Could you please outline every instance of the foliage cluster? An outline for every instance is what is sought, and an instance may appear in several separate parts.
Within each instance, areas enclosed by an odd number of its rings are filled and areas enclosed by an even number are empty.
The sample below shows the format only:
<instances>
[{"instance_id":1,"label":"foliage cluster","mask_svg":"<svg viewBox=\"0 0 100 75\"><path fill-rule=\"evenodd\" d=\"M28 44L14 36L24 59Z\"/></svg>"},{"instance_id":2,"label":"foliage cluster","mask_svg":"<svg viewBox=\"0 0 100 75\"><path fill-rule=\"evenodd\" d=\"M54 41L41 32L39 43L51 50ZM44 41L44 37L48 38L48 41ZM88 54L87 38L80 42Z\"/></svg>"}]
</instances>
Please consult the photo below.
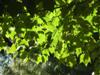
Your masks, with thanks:
<instances>
[{"instance_id":1,"label":"foliage cluster","mask_svg":"<svg viewBox=\"0 0 100 75\"><path fill-rule=\"evenodd\" d=\"M58 60L59 64L63 64L69 67L76 67L81 64L83 64L90 68L91 68L91 72L95 71L100 74L100 60L99 62L100 56L100 42L99 38L100 12L100 1L98 0L8 0L10 1L4 0L0 0L0 27L0 50L4 50L7 54L11 54L14 58L19 58L23 60L23 62L34 61L38 64L42 62L46 62L52 58L53 57Z\"/></svg>"}]
</instances>

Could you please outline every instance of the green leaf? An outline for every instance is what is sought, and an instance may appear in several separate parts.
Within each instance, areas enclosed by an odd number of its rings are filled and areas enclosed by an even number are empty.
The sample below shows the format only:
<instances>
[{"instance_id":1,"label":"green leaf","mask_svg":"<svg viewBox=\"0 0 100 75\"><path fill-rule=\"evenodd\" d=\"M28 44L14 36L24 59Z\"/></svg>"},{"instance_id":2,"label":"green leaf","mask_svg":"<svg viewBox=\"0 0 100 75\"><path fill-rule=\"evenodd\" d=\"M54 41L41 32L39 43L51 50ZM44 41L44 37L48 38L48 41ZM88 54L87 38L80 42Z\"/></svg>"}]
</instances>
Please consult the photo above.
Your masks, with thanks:
<instances>
[{"instance_id":1,"label":"green leaf","mask_svg":"<svg viewBox=\"0 0 100 75\"><path fill-rule=\"evenodd\" d=\"M69 4L74 0L67 0L67 3Z\"/></svg>"},{"instance_id":2,"label":"green leaf","mask_svg":"<svg viewBox=\"0 0 100 75\"><path fill-rule=\"evenodd\" d=\"M62 59L68 57L70 55L66 50L65 53L64 51L62 55L61 53L61 57Z\"/></svg>"},{"instance_id":3,"label":"green leaf","mask_svg":"<svg viewBox=\"0 0 100 75\"><path fill-rule=\"evenodd\" d=\"M59 21L60 21L59 17L55 17L55 19L54 17L52 23L54 26L58 26L59 25Z\"/></svg>"},{"instance_id":4,"label":"green leaf","mask_svg":"<svg viewBox=\"0 0 100 75\"><path fill-rule=\"evenodd\" d=\"M39 64L41 61L42 63L42 55L38 55L36 63Z\"/></svg>"},{"instance_id":5,"label":"green leaf","mask_svg":"<svg viewBox=\"0 0 100 75\"><path fill-rule=\"evenodd\" d=\"M82 48L76 48L76 55L79 56L82 52Z\"/></svg>"},{"instance_id":6,"label":"green leaf","mask_svg":"<svg viewBox=\"0 0 100 75\"><path fill-rule=\"evenodd\" d=\"M44 18L45 21L47 22L51 21L55 14L51 12L49 12L49 14L48 12Z\"/></svg>"},{"instance_id":7,"label":"green leaf","mask_svg":"<svg viewBox=\"0 0 100 75\"><path fill-rule=\"evenodd\" d=\"M59 55L58 51L54 51L56 52L54 54L57 59L60 59L60 53Z\"/></svg>"},{"instance_id":8,"label":"green leaf","mask_svg":"<svg viewBox=\"0 0 100 75\"><path fill-rule=\"evenodd\" d=\"M56 26L54 24L53 26L51 22L48 22L46 27L48 31L54 32L56 30Z\"/></svg>"},{"instance_id":9,"label":"green leaf","mask_svg":"<svg viewBox=\"0 0 100 75\"><path fill-rule=\"evenodd\" d=\"M43 44L43 42L46 42L46 38L45 34L39 34L39 38L37 39L39 44Z\"/></svg>"},{"instance_id":10,"label":"green leaf","mask_svg":"<svg viewBox=\"0 0 100 75\"><path fill-rule=\"evenodd\" d=\"M62 25L60 28L55 30L52 35L53 43L52 41L51 46L55 47L57 44L60 39L61 41L62 31L61 33L62 29Z\"/></svg>"},{"instance_id":11,"label":"green leaf","mask_svg":"<svg viewBox=\"0 0 100 75\"><path fill-rule=\"evenodd\" d=\"M50 53L54 53L55 51L55 47L50 47L49 50Z\"/></svg>"},{"instance_id":12,"label":"green leaf","mask_svg":"<svg viewBox=\"0 0 100 75\"><path fill-rule=\"evenodd\" d=\"M14 31L9 32L11 33L7 32L6 35L6 36L11 38L11 40L14 40L15 38L16 32Z\"/></svg>"},{"instance_id":13,"label":"green leaf","mask_svg":"<svg viewBox=\"0 0 100 75\"><path fill-rule=\"evenodd\" d=\"M48 55L49 57L49 51L50 50L46 49L42 51L43 56L44 55Z\"/></svg>"},{"instance_id":14,"label":"green leaf","mask_svg":"<svg viewBox=\"0 0 100 75\"><path fill-rule=\"evenodd\" d=\"M81 54L80 57L80 63L84 63L85 54Z\"/></svg>"},{"instance_id":15,"label":"green leaf","mask_svg":"<svg viewBox=\"0 0 100 75\"><path fill-rule=\"evenodd\" d=\"M92 62L91 61L91 58L89 56L85 56L85 60L84 63L87 67L88 63Z\"/></svg>"},{"instance_id":16,"label":"green leaf","mask_svg":"<svg viewBox=\"0 0 100 75\"><path fill-rule=\"evenodd\" d=\"M70 67L73 67L73 62L69 61L68 63Z\"/></svg>"},{"instance_id":17,"label":"green leaf","mask_svg":"<svg viewBox=\"0 0 100 75\"><path fill-rule=\"evenodd\" d=\"M24 39L20 41L20 45L24 45L29 46L28 42L29 41Z\"/></svg>"},{"instance_id":18,"label":"green leaf","mask_svg":"<svg viewBox=\"0 0 100 75\"><path fill-rule=\"evenodd\" d=\"M46 62L48 61L48 56L44 55L43 56L43 61Z\"/></svg>"},{"instance_id":19,"label":"green leaf","mask_svg":"<svg viewBox=\"0 0 100 75\"><path fill-rule=\"evenodd\" d=\"M38 17L37 19L36 19L38 24L43 24L43 20L42 19Z\"/></svg>"},{"instance_id":20,"label":"green leaf","mask_svg":"<svg viewBox=\"0 0 100 75\"><path fill-rule=\"evenodd\" d=\"M66 58L70 55L68 51L67 45L63 42L61 51L60 52L60 56L62 59Z\"/></svg>"},{"instance_id":21,"label":"green leaf","mask_svg":"<svg viewBox=\"0 0 100 75\"><path fill-rule=\"evenodd\" d=\"M7 53L15 53L16 51L16 45L14 44L10 47L11 48L7 50Z\"/></svg>"}]
</instances>

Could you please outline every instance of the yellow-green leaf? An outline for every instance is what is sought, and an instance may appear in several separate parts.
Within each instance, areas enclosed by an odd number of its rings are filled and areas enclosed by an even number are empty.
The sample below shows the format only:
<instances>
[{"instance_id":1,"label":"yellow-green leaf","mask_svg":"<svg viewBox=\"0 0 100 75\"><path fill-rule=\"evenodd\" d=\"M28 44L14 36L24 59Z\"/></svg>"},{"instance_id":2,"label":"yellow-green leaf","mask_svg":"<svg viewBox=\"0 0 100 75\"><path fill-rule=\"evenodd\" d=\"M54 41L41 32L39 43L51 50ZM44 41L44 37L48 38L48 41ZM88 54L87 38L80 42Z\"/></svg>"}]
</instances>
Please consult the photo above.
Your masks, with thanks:
<instances>
[{"instance_id":1,"label":"yellow-green leaf","mask_svg":"<svg viewBox=\"0 0 100 75\"><path fill-rule=\"evenodd\" d=\"M80 48L76 48L76 55L78 56L82 53L82 49Z\"/></svg>"},{"instance_id":2,"label":"yellow-green leaf","mask_svg":"<svg viewBox=\"0 0 100 75\"><path fill-rule=\"evenodd\" d=\"M14 53L16 50L16 45L14 43L7 52L8 53Z\"/></svg>"}]
</instances>

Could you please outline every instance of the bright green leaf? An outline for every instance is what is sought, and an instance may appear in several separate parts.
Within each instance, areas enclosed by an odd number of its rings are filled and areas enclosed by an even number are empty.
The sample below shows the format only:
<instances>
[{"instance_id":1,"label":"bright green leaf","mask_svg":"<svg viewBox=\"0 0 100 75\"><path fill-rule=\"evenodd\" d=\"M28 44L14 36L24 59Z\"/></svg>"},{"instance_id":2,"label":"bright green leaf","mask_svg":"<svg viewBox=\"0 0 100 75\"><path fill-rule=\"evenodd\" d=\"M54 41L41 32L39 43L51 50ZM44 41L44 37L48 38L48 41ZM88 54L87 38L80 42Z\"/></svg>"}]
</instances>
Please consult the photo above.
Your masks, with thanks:
<instances>
[{"instance_id":1,"label":"bright green leaf","mask_svg":"<svg viewBox=\"0 0 100 75\"><path fill-rule=\"evenodd\" d=\"M37 58L36 64L37 63L38 65L41 61L42 63L42 56L40 54Z\"/></svg>"},{"instance_id":2,"label":"bright green leaf","mask_svg":"<svg viewBox=\"0 0 100 75\"><path fill-rule=\"evenodd\" d=\"M76 48L76 55L79 56L82 52L82 48Z\"/></svg>"},{"instance_id":3,"label":"bright green leaf","mask_svg":"<svg viewBox=\"0 0 100 75\"><path fill-rule=\"evenodd\" d=\"M11 48L7 50L7 53L15 53L16 51L16 45L14 44L10 47Z\"/></svg>"},{"instance_id":4,"label":"bright green leaf","mask_svg":"<svg viewBox=\"0 0 100 75\"><path fill-rule=\"evenodd\" d=\"M85 54L81 54L80 57L80 63L84 63L84 60Z\"/></svg>"}]
</instances>

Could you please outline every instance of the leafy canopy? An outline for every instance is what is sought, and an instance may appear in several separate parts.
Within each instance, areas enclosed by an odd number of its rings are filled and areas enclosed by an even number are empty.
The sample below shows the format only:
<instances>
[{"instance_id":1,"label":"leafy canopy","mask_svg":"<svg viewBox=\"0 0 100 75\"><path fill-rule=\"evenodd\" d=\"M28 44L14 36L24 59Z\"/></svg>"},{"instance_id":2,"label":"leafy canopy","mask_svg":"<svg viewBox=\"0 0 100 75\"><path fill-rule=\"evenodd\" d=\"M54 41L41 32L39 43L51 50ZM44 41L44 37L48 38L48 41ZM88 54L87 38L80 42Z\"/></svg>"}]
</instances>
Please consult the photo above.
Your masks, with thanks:
<instances>
[{"instance_id":1,"label":"leafy canopy","mask_svg":"<svg viewBox=\"0 0 100 75\"><path fill-rule=\"evenodd\" d=\"M12 0L14 1L10 0L8 1L6 0L1 0L0 5L1 5L0 10L1 10L0 15L0 50L4 49L8 54L13 54L14 59L15 58L18 57L26 62L29 60L34 61L34 59L37 63L44 62L45 62L49 60L50 55L52 55L62 63L64 63L68 66L72 67L78 63L83 63L86 65L88 65L88 63L92 63L95 61L96 57L99 57L100 53L100 47L99 49L100 44L99 39L96 39L92 36L94 32L99 32L100 12L100 1L98 0ZM4 37L9 40L10 41L5 40ZM13 45L9 46L10 42ZM97 35L94 36L97 38L99 38L95 36ZM79 62L78 60L79 58Z\"/></svg>"}]
</instances>

